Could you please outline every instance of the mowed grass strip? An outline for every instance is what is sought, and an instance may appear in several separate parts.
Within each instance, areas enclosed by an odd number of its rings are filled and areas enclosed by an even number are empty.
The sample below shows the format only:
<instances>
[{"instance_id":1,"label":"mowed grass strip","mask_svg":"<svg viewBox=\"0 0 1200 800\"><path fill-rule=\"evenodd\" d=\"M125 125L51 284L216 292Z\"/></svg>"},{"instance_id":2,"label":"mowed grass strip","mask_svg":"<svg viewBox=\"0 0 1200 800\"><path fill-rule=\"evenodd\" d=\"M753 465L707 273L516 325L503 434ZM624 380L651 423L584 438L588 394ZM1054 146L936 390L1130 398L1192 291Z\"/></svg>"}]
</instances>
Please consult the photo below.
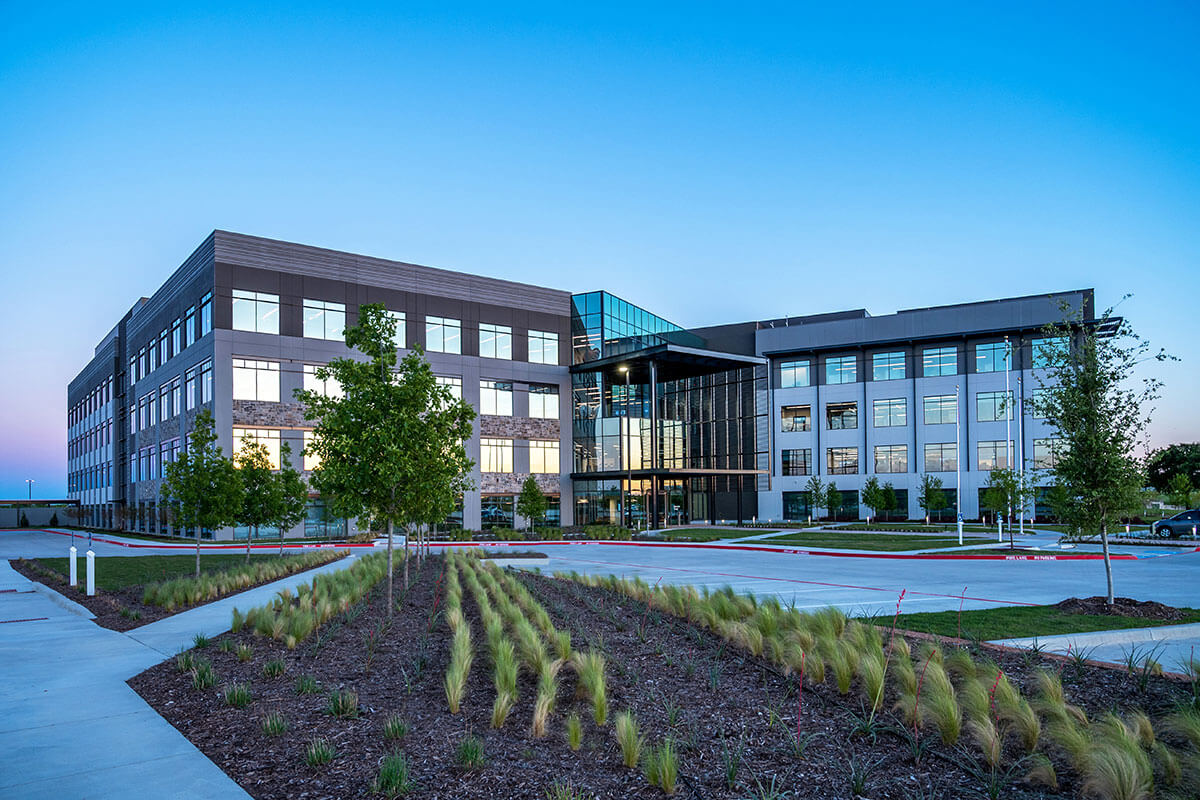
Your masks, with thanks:
<instances>
[{"instance_id":1,"label":"mowed grass strip","mask_svg":"<svg viewBox=\"0 0 1200 800\"><path fill-rule=\"evenodd\" d=\"M703 528L677 528L664 530L660 533L666 541L705 542L727 539L736 539L752 535L760 534L769 531L750 529L725 529Z\"/></svg>"},{"instance_id":2,"label":"mowed grass strip","mask_svg":"<svg viewBox=\"0 0 1200 800\"><path fill-rule=\"evenodd\" d=\"M842 534L826 531L781 534L756 541L769 544L792 545L820 548L899 552L915 550L951 547L958 547L958 537L947 537L879 534ZM970 545L984 543L979 539L966 539L963 544Z\"/></svg>"},{"instance_id":3,"label":"mowed grass strip","mask_svg":"<svg viewBox=\"0 0 1200 800\"><path fill-rule=\"evenodd\" d=\"M1096 615L1067 613L1051 605L1038 606L1021 606L962 611L961 634L983 640L992 640L1128 629L1200 622L1200 610L1184 608L1185 618L1177 621L1147 619L1114 615ZM955 637L958 633L958 611L953 611L902 614L897 623L898 629ZM876 619L876 624L886 627L891 627L891 619Z\"/></svg>"},{"instance_id":4,"label":"mowed grass strip","mask_svg":"<svg viewBox=\"0 0 1200 800\"><path fill-rule=\"evenodd\" d=\"M96 584L98 589L112 591L182 577L189 577L195 575L195 553L183 555L123 556L100 557L96 559ZM214 573L246 564L244 552L201 554L201 574ZM69 569L67 558L41 558L35 560L44 566L66 575ZM279 558L278 554L251 554L251 563ZM79 578L82 583L86 566L82 551L78 559Z\"/></svg>"}]
</instances>

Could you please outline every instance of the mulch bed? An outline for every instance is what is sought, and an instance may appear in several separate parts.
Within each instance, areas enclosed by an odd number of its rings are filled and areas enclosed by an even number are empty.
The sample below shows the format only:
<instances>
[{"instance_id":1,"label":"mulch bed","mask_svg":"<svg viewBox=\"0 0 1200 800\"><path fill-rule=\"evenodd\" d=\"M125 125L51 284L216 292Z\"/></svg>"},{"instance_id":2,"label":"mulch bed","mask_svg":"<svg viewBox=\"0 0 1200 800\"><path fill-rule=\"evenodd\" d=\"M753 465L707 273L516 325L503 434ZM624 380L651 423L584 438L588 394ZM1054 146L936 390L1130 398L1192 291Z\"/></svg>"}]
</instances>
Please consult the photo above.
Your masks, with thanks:
<instances>
[{"instance_id":1,"label":"mulch bed","mask_svg":"<svg viewBox=\"0 0 1200 800\"><path fill-rule=\"evenodd\" d=\"M1143 601L1122 597L1114 597L1114 602L1110 607L1103 596L1094 596L1087 598L1070 598L1055 605L1056 608L1066 613L1077 614L1117 616L1166 621L1176 621L1186 619L1186 614L1180 609L1152 601Z\"/></svg>"},{"instance_id":2,"label":"mulch bed","mask_svg":"<svg viewBox=\"0 0 1200 800\"><path fill-rule=\"evenodd\" d=\"M442 558L434 556L413 573L412 586L368 662L368 639L386 620L381 583L367 599L292 651L251 633L227 634L207 647L217 675L217 687L197 691L169 660L129 680L130 686L255 798L327 798L368 796L381 758L395 747L381 735L385 717L398 712L410 725L399 745L409 757L416 786L413 798L543 798L555 782L569 783L589 798L662 798L638 770L623 767L611 720L620 709L635 709L642 734L651 744L672 736L679 751L679 798L745 798L772 784L796 798L850 798L851 764L869 769L863 796L875 799L938 795L945 798L975 795L980 785L965 767L964 753L935 742L916 767L900 734L880 729L874 742L851 736L852 716L863 712L857 689L841 697L830 676L822 686L804 688L798 721L798 681L707 633L610 592L533 574L520 575L560 628L570 629L575 649L603 648L608 658L609 723L601 729L593 724L588 703L574 697L575 675L567 668L560 673L561 688L547 738L535 740L529 730L535 691L531 677L521 670L518 701L502 731L491 730L492 676L476 605L464 586L463 610L472 627L477 652L461 714L448 713L442 682L449 656L449 633L439 613L430 614L442 597ZM1042 663L1062 671L1067 699L1095 714L1140 706L1154 717L1169 710L1187 692L1180 684L1154 677L1142 693L1128 674L1087 665L1044 660L1038 654L985 650L1029 697L1032 668ZM293 684L302 673L316 677L324 691L347 686L358 693L361 714L357 719L337 719L325 713L326 694L296 695ZM1007 797L1076 797L1079 793L1078 777L1056 759L1061 785L1058 793L1017 784L1005 792ZM469 733L482 738L487 764L468 772L455 765L456 745ZM339 755L326 767L306 766L304 745L316 735L334 742ZM251 684L254 700L245 710L223 705L221 686L234 680ZM572 753L565 741L565 718L573 710L584 720L584 748ZM260 731L261 720L270 711L280 711L290 723L286 734L271 738ZM248 662L215 647L225 637L254 648ZM276 657L287 661L287 674L274 680L262 677L262 664ZM741 760L731 785L726 778L726 763L735 753ZM798 727L808 742L802 757L794 750Z\"/></svg>"}]
</instances>

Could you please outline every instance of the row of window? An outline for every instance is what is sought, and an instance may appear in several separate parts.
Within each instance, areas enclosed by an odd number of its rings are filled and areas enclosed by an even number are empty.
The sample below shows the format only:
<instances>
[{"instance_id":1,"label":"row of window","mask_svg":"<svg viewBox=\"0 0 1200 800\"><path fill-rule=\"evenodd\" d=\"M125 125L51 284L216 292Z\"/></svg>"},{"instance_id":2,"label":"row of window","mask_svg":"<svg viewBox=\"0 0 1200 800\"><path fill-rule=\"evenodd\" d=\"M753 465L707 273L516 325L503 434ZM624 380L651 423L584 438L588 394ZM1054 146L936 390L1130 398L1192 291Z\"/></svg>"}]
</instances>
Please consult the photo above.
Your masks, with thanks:
<instances>
[{"instance_id":1,"label":"row of window","mask_svg":"<svg viewBox=\"0 0 1200 800\"><path fill-rule=\"evenodd\" d=\"M280 362L235 358L232 360L233 380L233 399L280 402ZM513 383L504 381L480 380L479 414L513 416ZM544 419L559 419L558 386L550 384L529 384L529 417ZM335 379L322 380L317 376L318 365L304 364L303 369L303 389L327 396L341 397L342 389ZM448 387L452 395L462 399L462 378L450 376L437 376L438 383Z\"/></svg>"},{"instance_id":2,"label":"row of window","mask_svg":"<svg viewBox=\"0 0 1200 800\"><path fill-rule=\"evenodd\" d=\"M273 334L279 334L279 295L241 290L233 290L233 330ZM303 337L339 341L343 339L346 316L345 304L305 298L302 302ZM425 319L425 349L430 352L461 354L462 321L458 319L428 315ZM488 323L479 323L479 356L489 358L512 360L512 327ZM553 332L529 330L528 359L530 363L558 364L558 334ZM398 348L406 348L406 313L397 311L387 311L395 322L394 344Z\"/></svg>"},{"instance_id":3,"label":"row of window","mask_svg":"<svg viewBox=\"0 0 1200 800\"><path fill-rule=\"evenodd\" d=\"M908 473L908 445L881 445L874 447L874 474ZM958 468L955 442L947 443L932 443L924 445L924 472L955 472ZM984 471L1007 468L1009 450L1013 442L997 441L981 441L977 443L977 470ZM826 474L859 474L859 449L855 447L832 447L826 449ZM802 476L812 474L812 450L808 448L793 448L782 450L781 468L783 476ZM1054 469L1060 444L1058 439L1047 438L1033 440L1032 466L1036 469Z\"/></svg>"},{"instance_id":4,"label":"row of window","mask_svg":"<svg viewBox=\"0 0 1200 800\"><path fill-rule=\"evenodd\" d=\"M128 375L130 387L142 379L212 331L213 323L212 293L208 292L202 297L199 304L188 308L183 315L162 330L157 337L151 336L147 344L140 347L136 353L130 351Z\"/></svg>"},{"instance_id":5,"label":"row of window","mask_svg":"<svg viewBox=\"0 0 1200 800\"><path fill-rule=\"evenodd\" d=\"M67 479L68 492L78 492L96 489L107 488L111 486L112 472L110 464L100 464L70 472Z\"/></svg>"},{"instance_id":6,"label":"row of window","mask_svg":"<svg viewBox=\"0 0 1200 800\"><path fill-rule=\"evenodd\" d=\"M958 346L940 346L925 348L921 353L922 377L935 377L958 374ZM1011 363L1011 347L1007 342L975 344L975 372L980 373L1005 371ZM875 353L871 355L871 375L873 381L900 380L908 378L905 353L901 351ZM831 385L859 382L857 355L827 357L825 361L825 384ZM806 387L812 384L811 359L797 359L780 362L780 388ZM1032 345L1032 368L1044 368L1049 367L1066 342L1061 336L1034 339Z\"/></svg>"},{"instance_id":7,"label":"row of window","mask_svg":"<svg viewBox=\"0 0 1200 800\"><path fill-rule=\"evenodd\" d=\"M976 394L976 419L981 423L1014 419L1014 401L1012 392L980 392ZM907 426L908 413L907 398L876 399L872 402L873 426L878 428ZM951 424L958 422L956 395L937 395L922 397L924 425ZM826 403L826 428L832 431L858 428L858 401ZM781 407L781 432L806 432L811 430L811 405L790 405Z\"/></svg>"},{"instance_id":8,"label":"row of window","mask_svg":"<svg viewBox=\"0 0 1200 800\"><path fill-rule=\"evenodd\" d=\"M185 411L190 410L213 400L213 362L209 359L186 370L183 376L176 376L159 387L157 391L151 390L129 406L129 432L134 433L152 427L160 422L164 422Z\"/></svg>"},{"instance_id":9,"label":"row of window","mask_svg":"<svg viewBox=\"0 0 1200 800\"><path fill-rule=\"evenodd\" d=\"M481 446L479 467L481 472L510 473L514 472L513 461L514 439L486 438L481 438ZM234 450L239 453L246 442L260 443L266 450L268 459L274 468L279 468L281 456L281 431L276 429L244 427L233 427ZM528 440L530 464L530 472L536 474L557 474L559 470L559 442L555 440ZM321 462L318 457L308 452L313 436L312 431L304 431L304 446L303 469L310 470L317 468Z\"/></svg>"},{"instance_id":10,"label":"row of window","mask_svg":"<svg viewBox=\"0 0 1200 800\"><path fill-rule=\"evenodd\" d=\"M88 394L69 409L68 414L68 427L72 426L85 421L92 414L105 408L112 397L113 382L111 376L93 388Z\"/></svg>"}]
</instances>

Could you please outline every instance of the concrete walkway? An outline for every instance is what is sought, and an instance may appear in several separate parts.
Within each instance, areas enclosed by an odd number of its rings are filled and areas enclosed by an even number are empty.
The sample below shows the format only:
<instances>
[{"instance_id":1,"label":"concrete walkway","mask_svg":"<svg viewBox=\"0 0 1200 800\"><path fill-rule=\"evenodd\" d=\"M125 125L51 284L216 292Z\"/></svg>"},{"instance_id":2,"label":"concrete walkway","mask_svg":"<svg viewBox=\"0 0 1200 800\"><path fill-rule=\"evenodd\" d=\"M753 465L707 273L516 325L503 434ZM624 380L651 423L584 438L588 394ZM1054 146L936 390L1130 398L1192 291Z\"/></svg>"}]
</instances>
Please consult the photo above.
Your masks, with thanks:
<instances>
[{"instance_id":1,"label":"concrete walkway","mask_svg":"<svg viewBox=\"0 0 1200 800\"><path fill-rule=\"evenodd\" d=\"M347 568L347 561L335 562L141 627L128 633L113 632L91 622L85 610L71 602L57 603L10 567L7 560L0 561L0 795L5 798L246 798L247 794L125 684L126 680L190 645L197 631L213 636L228 630L233 606L245 609L267 602L278 590L310 580L313 574Z\"/></svg>"},{"instance_id":2,"label":"concrete walkway","mask_svg":"<svg viewBox=\"0 0 1200 800\"><path fill-rule=\"evenodd\" d=\"M1064 654L1069 653L1085 653L1089 659L1123 665L1128 654L1133 653L1139 661L1150 655L1167 671L1184 672L1186 663L1193 657L1200 658L1200 623L1142 628L1001 640L994 643L1020 648L1028 648L1036 645L1048 652Z\"/></svg>"}]
</instances>

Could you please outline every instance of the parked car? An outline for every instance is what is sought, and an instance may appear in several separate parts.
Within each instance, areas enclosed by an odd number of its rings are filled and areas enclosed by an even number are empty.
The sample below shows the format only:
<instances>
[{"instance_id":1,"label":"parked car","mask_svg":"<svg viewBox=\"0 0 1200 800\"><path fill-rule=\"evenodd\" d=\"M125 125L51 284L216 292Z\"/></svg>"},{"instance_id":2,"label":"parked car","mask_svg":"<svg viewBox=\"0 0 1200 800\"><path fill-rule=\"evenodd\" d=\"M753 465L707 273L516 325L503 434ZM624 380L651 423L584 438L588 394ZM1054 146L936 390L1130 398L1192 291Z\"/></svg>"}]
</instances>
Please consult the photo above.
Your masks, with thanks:
<instances>
[{"instance_id":1,"label":"parked car","mask_svg":"<svg viewBox=\"0 0 1200 800\"><path fill-rule=\"evenodd\" d=\"M1200 533L1200 509L1187 510L1168 518L1153 523L1152 528L1154 535L1166 538L1172 538L1192 535L1194 529Z\"/></svg>"}]
</instances>

